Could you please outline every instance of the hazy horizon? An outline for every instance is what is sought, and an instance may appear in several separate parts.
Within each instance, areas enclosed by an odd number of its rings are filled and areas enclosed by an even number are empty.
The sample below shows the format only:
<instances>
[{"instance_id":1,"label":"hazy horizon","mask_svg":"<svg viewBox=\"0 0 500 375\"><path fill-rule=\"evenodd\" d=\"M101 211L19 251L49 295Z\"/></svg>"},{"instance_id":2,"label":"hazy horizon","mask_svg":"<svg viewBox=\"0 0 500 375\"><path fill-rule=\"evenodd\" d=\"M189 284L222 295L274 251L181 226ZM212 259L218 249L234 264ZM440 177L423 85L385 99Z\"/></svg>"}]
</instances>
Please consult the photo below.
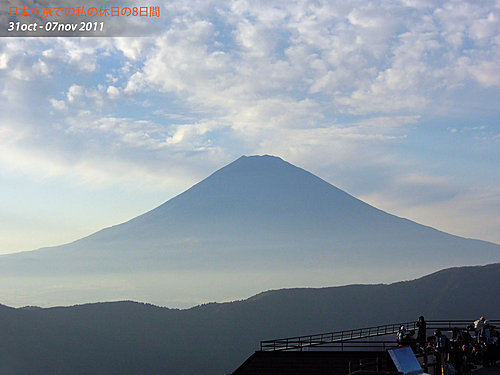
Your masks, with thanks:
<instances>
[{"instance_id":1,"label":"hazy horizon","mask_svg":"<svg viewBox=\"0 0 500 375\"><path fill-rule=\"evenodd\" d=\"M148 273L140 284L135 285L132 291L125 287L130 284L130 274L119 275L115 274L105 275L90 279L79 277L74 278L73 290L66 290L64 298L53 299L51 288L56 288L61 279L48 277L49 282L45 284L45 294L43 290L31 294L30 303L26 303L27 286L33 285L26 280L19 282L14 279L0 278L5 289L0 304L16 308L31 306L46 308L62 306L69 306L104 302L131 301L151 304L161 307L186 309L208 303L221 303L245 300L261 293L273 290L304 288L321 288L338 287L352 285L368 285L391 284L418 279L441 270L437 268L428 270L416 269L409 271L407 278L401 279L395 276L390 267L381 271L377 270L378 280L374 280L374 273L360 273L358 269L346 269L344 274L335 276L337 281L326 285L322 277L330 271L325 269L322 274L312 273L308 270L298 269L293 274L288 274L286 281L270 281L270 273L262 272L248 273L236 272L216 272L209 273L199 272L175 272L171 274L162 274L163 283L158 285L159 278L153 273ZM111 286L114 292L107 295L102 293L102 287ZM352 282L352 273L359 275L359 281ZM227 286L227 280L231 280L230 288L220 286ZM155 283L155 288L148 282L148 278ZM117 296L116 291L122 291L122 296Z\"/></svg>"}]
</instances>

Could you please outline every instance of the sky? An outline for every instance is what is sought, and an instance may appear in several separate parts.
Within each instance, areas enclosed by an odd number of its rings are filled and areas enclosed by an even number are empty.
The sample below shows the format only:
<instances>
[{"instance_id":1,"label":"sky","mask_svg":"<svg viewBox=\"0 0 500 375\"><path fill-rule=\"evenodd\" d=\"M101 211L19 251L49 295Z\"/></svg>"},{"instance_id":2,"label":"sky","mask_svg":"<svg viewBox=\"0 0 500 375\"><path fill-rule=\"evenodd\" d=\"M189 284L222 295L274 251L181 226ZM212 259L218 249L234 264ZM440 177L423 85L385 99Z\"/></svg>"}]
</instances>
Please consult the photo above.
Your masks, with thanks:
<instances>
[{"instance_id":1,"label":"sky","mask_svg":"<svg viewBox=\"0 0 500 375\"><path fill-rule=\"evenodd\" d=\"M0 38L0 255L66 243L127 220L156 207L241 155L273 154L314 173L351 194L383 210L453 234L500 243L500 1L431 1L424 0L374 1L162 0L159 32L149 37L53 38Z\"/></svg>"}]
</instances>

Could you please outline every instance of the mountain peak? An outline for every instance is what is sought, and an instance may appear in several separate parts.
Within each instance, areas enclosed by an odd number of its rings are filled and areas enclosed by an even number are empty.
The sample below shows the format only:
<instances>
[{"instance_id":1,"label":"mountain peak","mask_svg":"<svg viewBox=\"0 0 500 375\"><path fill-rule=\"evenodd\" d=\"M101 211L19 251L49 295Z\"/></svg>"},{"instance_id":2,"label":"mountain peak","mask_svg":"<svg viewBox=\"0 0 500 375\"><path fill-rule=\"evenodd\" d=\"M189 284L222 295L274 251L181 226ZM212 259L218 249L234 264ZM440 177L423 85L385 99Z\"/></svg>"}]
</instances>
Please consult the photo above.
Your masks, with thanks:
<instances>
[{"instance_id":1,"label":"mountain peak","mask_svg":"<svg viewBox=\"0 0 500 375\"><path fill-rule=\"evenodd\" d=\"M224 171L227 169L238 168L242 168L247 169L248 173L251 169L260 168L282 168L287 166L289 167L298 168L293 165L287 162L281 158L277 156L270 155L264 154L266 155L252 155L248 156L244 155L240 157L231 163L220 169L213 174L215 174L220 171Z\"/></svg>"},{"instance_id":2,"label":"mountain peak","mask_svg":"<svg viewBox=\"0 0 500 375\"><path fill-rule=\"evenodd\" d=\"M286 163L283 159L277 156L266 154L262 154L264 155L243 155L239 158L232 163L236 162L241 161L260 161L258 162L280 161Z\"/></svg>"},{"instance_id":3,"label":"mountain peak","mask_svg":"<svg viewBox=\"0 0 500 375\"><path fill-rule=\"evenodd\" d=\"M253 155L251 156L243 156L215 172L211 175L185 192L179 197L195 199L212 205L214 210L220 210L224 207L230 206L241 209L240 214L244 215L246 210L242 203L248 208L256 209L260 206L265 207L289 207L295 205L303 206L306 202L313 205L312 196L316 202L323 199L339 202L346 200L361 202L318 177L276 156L266 155ZM338 195L334 197L332 193Z\"/></svg>"}]
</instances>

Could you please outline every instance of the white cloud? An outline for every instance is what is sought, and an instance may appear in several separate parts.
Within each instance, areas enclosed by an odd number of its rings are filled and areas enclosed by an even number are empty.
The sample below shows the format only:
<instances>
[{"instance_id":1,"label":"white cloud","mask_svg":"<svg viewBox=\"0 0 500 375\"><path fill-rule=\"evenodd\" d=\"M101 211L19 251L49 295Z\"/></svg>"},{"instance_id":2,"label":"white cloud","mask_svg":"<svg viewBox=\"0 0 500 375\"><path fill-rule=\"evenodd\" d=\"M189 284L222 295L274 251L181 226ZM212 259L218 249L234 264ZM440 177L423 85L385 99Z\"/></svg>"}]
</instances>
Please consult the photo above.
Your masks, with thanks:
<instances>
[{"instance_id":1,"label":"white cloud","mask_svg":"<svg viewBox=\"0 0 500 375\"><path fill-rule=\"evenodd\" d=\"M128 94L133 94L138 92L142 90L146 87L146 83L144 79L144 74L140 72L134 72L136 73L132 74L126 85L124 92Z\"/></svg>"},{"instance_id":2,"label":"white cloud","mask_svg":"<svg viewBox=\"0 0 500 375\"><path fill-rule=\"evenodd\" d=\"M374 3L328 4L294 3L275 5L261 2L251 3L239 1L228 7L221 6L218 10L223 17L212 20L191 8L190 15L173 13L173 22L147 57L142 70L134 72L127 84L125 91L131 93L151 88L176 93L187 100L219 114L221 110L226 112L225 122L232 108L241 107L247 112L266 108L255 104L273 97L275 92L293 92L297 97L296 104L313 94L317 97L308 99L311 103L316 101L320 112L328 110L333 102L337 111L348 114L379 114L422 113L444 87L457 87L457 83L473 77L484 86L497 85L497 73L490 57L481 52L491 50L492 42L472 47L480 53L456 49L462 46L469 30L474 29L475 40L486 38L495 26L495 15L484 7L468 3L458 7L452 2L445 3L429 14L430 2L421 6L407 1L406 6L417 9L411 12L395 3L382 2ZM219 41L220 22L224 24L226 41ZM477 17L483 23L477 24Z\"/></svg>"},{"instance_id":3,"label":"white cloud","mask_svg":"<svg viewBox=\"0 0 500 375\"><path fill-rule=\"evenodd\" d=\"M440 186L442 187L451 185L448 178L441 176L431 176L419 173L409 173L411 174L402 175L397 177L394 182L399 185L414 186L425 186L436 187Z\"/></svg>"},{"instance_id":4,"label":"white cloud","mask_svg":"<svg viewBox=\"0 0 500 375\"><path fill-rule=\"evenodd\" d=\"M82 86L74 84L68 89L67 95L66 93L67 100L71 103L78 99L80 97L84 95L84 90L83 86Z\"/></svg>"},{"instance_id":5,"label":"white cloud","mask_svg":"<svg viewBox=\"0 0 500 375\"><path fill-rule=\"evenodd\" d=\"M114 47L123 53L125 57L133 61L137 60L145 55L145 51L153 44L153 38L136 38L122 37L113 38Z\"/></svg>"},{"instance_id":6,"label":"white cloud","mask_svg":"<svg viewBox=\"0 0 500 375\"><path fill-rule=\"evenodd\" d=\"M106 78L109 83L116 84L118 82L118 78L113 75L114 74L108 73L106 74Z\"/></svg>"},{"instance_id":7,"label":"white cloud","mask_svg":"<svg viewBox=\"0 0 500 375\"><path fill-rule=\"evenodd\" d=\"M89 86L84 86L76 84L72 84L65 93L66 101L66 106L71 108L74 113L81 111L85 112L90 111L98 112L99 113L106 109L105 106L109 103L108 99L113 100L117 99L120 95L120 90L113 86L106 86L99 84L95 87Z\"/></svg>"},{"instance_id":8,"label":"white cloud","mask_svg":"<svg viewBox=\"0 0 500 375\"><path fill-rule=\"evenodd\" d=\"M500 67L497 61L482 61L477 65L470 67L470 72L475 79L482 85L486 87L500 86Z\"/></svg>"},{"instance_id":9,"label":"white cloud","mask_svg":"<svg viewBox=\"0 0 500 375\"><path fill-rule=\"evenodd\" d=\"M117 87L110 85L107 89L106 91L109 97L114 100L120 97L120 91Z\"/></svg>"},{"instance_id":10,"label":"white cloud","mask_svg":"<svg viewBox=\"0 0 500 375\"><path fill-rule=\"evenodd\" d=\"M43 60L39 59L35 65L33 66L35 72L42 76L49 76L51 73L52 72L50 66L44 61Z\"/></svg>"},{"instance_id":11,"label":"white cloud","mask_svg":"<svg viewBox=\"0 0 500 375\"><path fill-rule=\"evenodd\" d=\"M197 161L190 161L181 150L163 151L167 144L166 135L163 130L152 124L145 122L114 118L103 118L92 121L92 117L88 114L75 119L75 126L66 132L62 128L58 131L51 130L34 134L29 125L23 125L13 122L0 128L0 164L2 168L12 171L22 171L26 174L41 179L51 179L60 177L92 187L101 187L116 184L139 185L150 190L158 190L174 187L184 187L193 180L193 173L197 173L200 167ZM228 158L217 150L197 149L205 154L205 162L220 164L220 158ZM109 144L116 144L114 149L109 149ZM89 122L85 124L81 123L82 119ZM58 136L57 141L50 138Z\"/></svg>"},{"instance_id":12,"label":"white cloud","mask_svg":"<svg viewBox=\"0 0 500 375\"><path fill-rule=\"evenodd\" d=\"M485 17L475 20L472 24L470 28L470 34L471 38L479 41L484 40L493 36L494 37L498 36L500 22L499 18L500 10L496 8L496 12L489 12Z\"/></svg>"},{"instance_id":13,"label":"white cloud","mask_svg":"<svg viewBox=\"0 0 500 375\"><path fill-rule=\"evenodd\" d=\"M1 55L0 53L0 69L6 69L8 66L9 58L7 54L6 53L2 53Z\"/></svg>"},{"instance_id":14,"label":"white cloud","mask_svg":"<svg viewBox=\"0 0 500 375\"><path fill-rule=\"evenodd\" d=\"M81 70L89 72L94 72L97 68L97 57L96 51L99 45L103 46L107 42L97 42L98 46L95 45L95 41L91 44L81 40L75 41L71 38L62 38L60 39L61 48L64 53L64 59L70 64Z\"/></svg>"},{"instance_id":15,"label":"white cloud","mask_svg":"<svg viewBox=\"0 0 500 375\"><path fill-rule=\"evenodd\" d=\"M50 102L53 107L54 108L58 110L64 110L66 107L65 101L61 100L57 100L51 97Z\"/></svg>"},{"instance_id":16,"label":"white cloud","mask_svg":"<svg viewBox=\"0 0 500 375\"><path fill-rule=\"evenodd\" d=\"M472 78L488 88L498 85L500 74L494 63L499 47L494 37L498 22L498 11L470 2L445 1L438 4L408 1L397 3L381 1L373 3L297 2L278 4L261 1L254 2L238 1L229 4L213 1L204 4L194 1L185 3L173 2L166 5L170 19L165 32L159 38L119 38L92 40L61 38L48 43L40 42L20 68L12 70L11 75L32 77L25 68L31 55L33 69L39 73L50 74L56 62L63 62L83 72L96 72L100 67L100 59L119 52L121 66L105 72L110 85L103 88L83 87L81 81L71 86L66 93L68 103L75 105L80 101L97 106L101 112L107 99L118 99L122 89L131 98L146 92L165 92L186 103L192 111L203 112L204 119L223 123L239 132L256 128L335 127L349 126L350 120L338 122L334 117L368 115L379 118L406 115L418 116L431 106L442 90L455 88ZM9 44L1 56L19 55L33 49ZM462 48L469 37L468 48Z\"/></svg>"}]
</instances>

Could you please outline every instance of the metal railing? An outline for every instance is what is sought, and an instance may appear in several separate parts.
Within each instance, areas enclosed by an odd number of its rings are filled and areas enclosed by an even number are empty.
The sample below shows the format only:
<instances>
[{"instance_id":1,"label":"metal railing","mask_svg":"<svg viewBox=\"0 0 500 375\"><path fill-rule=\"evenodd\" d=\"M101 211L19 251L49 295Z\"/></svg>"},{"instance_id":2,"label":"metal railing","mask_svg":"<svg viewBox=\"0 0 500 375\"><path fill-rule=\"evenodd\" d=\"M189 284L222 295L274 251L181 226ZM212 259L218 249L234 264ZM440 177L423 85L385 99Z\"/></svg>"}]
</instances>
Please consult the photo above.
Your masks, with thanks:
<instances>
[{"instance_id":1,"label":"metal railing","mask_svg":"<svg viewBox=\"0 0 500 375\"><path fill-rule=\"evenodd\" d=\"M416 321L410 322L402 322L377 326L325 333L269 340L260 341L260 351L276 351L297 350L337 343L345 343L353 340L366 339L374 337L397 333L401 325L405 325L408 330L417 330ZM440 329L444 331L456 328L464 329L468 325L472 324L474 320L434 320L425 322L427 330L431 330ZM500 320L488 320L493 324L499 326Z\"/></svg>"}]
</instances>

